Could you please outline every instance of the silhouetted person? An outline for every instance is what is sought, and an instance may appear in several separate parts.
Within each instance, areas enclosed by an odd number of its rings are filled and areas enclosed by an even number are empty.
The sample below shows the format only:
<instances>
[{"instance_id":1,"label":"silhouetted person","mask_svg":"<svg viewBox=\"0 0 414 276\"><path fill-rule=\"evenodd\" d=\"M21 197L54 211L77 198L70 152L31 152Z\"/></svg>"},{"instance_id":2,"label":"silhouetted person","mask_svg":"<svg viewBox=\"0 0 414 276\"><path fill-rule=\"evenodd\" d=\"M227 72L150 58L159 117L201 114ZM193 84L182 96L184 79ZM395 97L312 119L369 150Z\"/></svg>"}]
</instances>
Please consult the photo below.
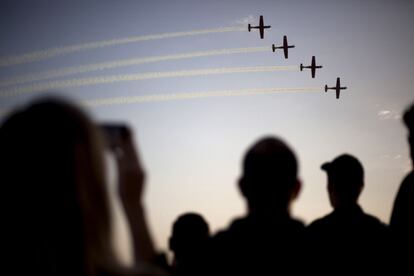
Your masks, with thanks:
<instances>
[{"instance_id":1,"label":"silhouetted person","mask_svg":"<svg viewBox=\"0 0 414 276\"><path fill-rule=\"evenodd\" d=\"M187 213L178 217L174 223L172 229L172 235L169 241L169 247L174 253L173 268L173 275L207 275L207 266L211 265L207 262L208 246L210 237L209 226L202 216L194 213Z\"/></svg>"},{"instance_id":2,"label":"silhouetted person","mask_svg":"<svg viewBox=\"0 0 414 276\"><path fill-rule=\"evenodd\" d=\"M394 203L394 205L391 217L390 226L397 252L399 256L399 262L406 267L411 267L411 272L413 269L412 258L412 254L408 254L405 252L411 252L414 248L414 171L412 170L403 181L400 187ZM403 120L408 130L408 140L410 148L411 158L414 162L414 104L404 113Z\"/></svg>"},{"instance_id":3,"label":"silhouetted person","mask_svg":"<svg viewBox=\"0 0 414 276\"><path fill-rule=\"evenodd\" d=\"M379 270L386 260L385 257L388 252L388 238L387 227L376 218L370 215L366 214L358 204L358 199L364 187L364 171L361 163L355 157L345 154L336 158L331 162L326 163L321 166L322 170L327 171L327 186L330 203L334 210L326 216L313 222L308 228L308 232L310 241L309 255L312 261L310 266L318 272L331 273L340 271L349 273L362 270L371 272Z\"/></svg>"},{"instance_id":4,"label":"silhouetted person","mask_svg":"<svg viewBox=\"0 0 414 276\"><path fill-rule=\"evenodd\" d=\"M304 229L304 225L290 216L290 206L293 200L298 196L301 184L298 178L298 166L296 158L292 150L280 138L266 137L256 142L247 152L244 158L242 175L239 181L239 189L247 202L248 212L247 216L235 220L228 229L219 233L214 237L212 257L214 272L210 275L272 275L285 272L293 273L301 271L302 252Z\"/></svg>"},{"instance_id":5,"label":"silhouetted person","mask_svg":"<svg viewBox=\"0 0 414 276\"><path fill-rule=\"evenodd\" d=\"M111 246L110 217L110 208L107 189L105 184L104 145L101 132L83 112L68 103L58 100L43 100L16 112L6 119L0 130L0 178L2 198L2 224L6 234L1 235L10 243L2 243L2 250L6 257L2 264L2 270L11 275L69 275L89 276L108 275L139 275L143 270L150 275L157 275L148 265L153 259L155 254L150 235L146 225L144 208L141 201L144 182L144 175L132 141L132 134L127 130L117 144L124 154L116 156L119 175L119 197L129 223L133 239L133 245L137 270L126 269L118 265Z\"/></svg>"}]
</instances>

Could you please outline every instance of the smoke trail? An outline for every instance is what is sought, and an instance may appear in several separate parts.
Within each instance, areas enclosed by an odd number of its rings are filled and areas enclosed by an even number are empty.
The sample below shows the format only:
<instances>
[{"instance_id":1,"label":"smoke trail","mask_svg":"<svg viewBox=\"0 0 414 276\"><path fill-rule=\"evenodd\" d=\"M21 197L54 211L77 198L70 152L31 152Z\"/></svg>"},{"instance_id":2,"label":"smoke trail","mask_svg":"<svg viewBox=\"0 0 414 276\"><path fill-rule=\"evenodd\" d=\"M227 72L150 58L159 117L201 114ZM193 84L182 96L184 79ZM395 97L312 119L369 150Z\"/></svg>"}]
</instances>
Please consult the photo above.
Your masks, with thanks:
<instances>
[{"instance_id":1,"label":"smoke trail","mask_svg":"<svg viewBox=\"0 0 414 276\"><path fill-rule=\"evenodd\" d=\"M321 92L321 87L297 87L295 88L259 88L249 89L229 90L194 92L170 94L161 94L151 95L135 96L119 97L88 100L79 103L85 107L91 107L91 108L117 105L132 104L151 102L171 101L178 100L185 100L202 98L219 97L247 96L252 95L274 94L279 93L289 93L312 92ZM11 112L9 109L0 109L0 119L1 119Z\"/></svg>"},{"instance_id":2,"label":"smoke trail","mask_svg":"<svg viewBox=\"0 0 414 276\"><path fill-rule=\"evenodd\" d=\"M246 31L246 28L234 27L222 27L224 28L206 29L182 32L168 33L149 35L128 37L124 38L100 41L85 43L53 48L27 53L20 55L6 57L0 58L0 67L8 66L38 61L82 51L112 46L138 42L171 38L199 35L215 33L236 32Z\"/></svg>"},{"instance_id":3,"label":"smoke trail","mask_svg":"<svg viewBox=\"0 0 414 276\"><path fill-rule=\"evenodd\" d=\"M93 85L113 83L129 81L147 80L152 79L166 78L183 77L204 76L220 74L241 73L266 72L281 71L293 71L298 70L298 66L258 66L254 67L241 67L219 68L191 70L175 71L159 72L139 73L135 74L113 75L84 78L78 78L59 81L53 81L41 83L9 89L0 90L0 97L7 97L16 96L21 94L39 92L50 90L54 90L72 87L89 86Z\"/></svg>"},{"instance_id":4,"label":"smoke trail","mask_svg":"<svg viewBox=\"0 0 414 276\"><path fill-rule=\"evenodd\" d=\"M117 105L151 102L179 100L202 98L217 97L245 96L252 95L270 94L281 93L304 92L320 92L322 88L316 87L298 87L296 88L261 88L251 89L229 90L214 91L170 94L147 95L141 96L118 97L114 98L99 99L84 101L83 100L82 104L87 107L97 107Z\"/></svg>"},{"instance_id":5,"label":"smoke trail","mask_svg":"<svg viewBox=\"0 0 414 276\"><path fill-rule=\"evenodd\" d=\"M245 53L263 52L270 49L267 47L249 47L245 48L221 49L206 51L200 51L188 53L160 56L156 56L132 59L125 59L108 62L69 67L52 70L24 75L0 81L0 86L6 86L20 84L27 82L36 81L53 78L66 76L74 74L78 74L102 70L142 64L153 63L157 62L175 60L219 55L223 55Z\"/></svg>"}]
</instances>

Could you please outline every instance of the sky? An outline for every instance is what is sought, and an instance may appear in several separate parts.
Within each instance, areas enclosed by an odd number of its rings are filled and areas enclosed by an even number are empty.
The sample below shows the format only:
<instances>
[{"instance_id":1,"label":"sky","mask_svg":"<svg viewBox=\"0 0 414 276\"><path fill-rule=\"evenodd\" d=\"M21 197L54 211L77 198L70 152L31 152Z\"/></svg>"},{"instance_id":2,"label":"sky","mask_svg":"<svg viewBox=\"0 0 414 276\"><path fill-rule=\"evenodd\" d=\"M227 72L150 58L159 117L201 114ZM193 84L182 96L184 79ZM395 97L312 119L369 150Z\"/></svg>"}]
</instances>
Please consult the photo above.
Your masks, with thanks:
<instances>
[{"instance_id":1,"label":"sky","mask_svg":"<svg viewBox=\"0 0 414 276\"><path fill-rule=\"evenodd\" d=\"M401 122L402 111L413 102L414 57L411 47L414 43L414 3L410 1L329 1L325 0L305 1L216 1L145 1L14 1L2 0L0 6L0 117L9 110L46 95L64 97L83 105L96 122L123 122L131 126L148 176L145 199L149 223L158 249L166 251L172 223L178 215L188 211L201 213L209 223L213 232L224 228L236 217L244 214L246 208L237 187L242 157L248 147L259 138L268 135L282 137L298 155L303 190L293 207L293 215L307 223L331 211L326 190L326 176L320 169L320 165L345 152L355 155L365 167L365 188L359 201L365 211L388 223L395 194L404 176L411 168L405 129ZM125 256L129 245L118 209L115 221L116 244L121 255ZM284 59L281 52L271 52L271 44L282 44L283 35L287 35L289 43L296 46L289 51L289 59ZM257 25L260 14L272 28L265 31L265 38L261 40L257 31L247 32L247 24ZM324 67L316 72L316 78L312 79L308 70L299 72L299 64L309 65L312 55ZM324 84L334 86L337 76L347 88L337 101L333 91L323 92Z\"/></svg>"}]
</instances>

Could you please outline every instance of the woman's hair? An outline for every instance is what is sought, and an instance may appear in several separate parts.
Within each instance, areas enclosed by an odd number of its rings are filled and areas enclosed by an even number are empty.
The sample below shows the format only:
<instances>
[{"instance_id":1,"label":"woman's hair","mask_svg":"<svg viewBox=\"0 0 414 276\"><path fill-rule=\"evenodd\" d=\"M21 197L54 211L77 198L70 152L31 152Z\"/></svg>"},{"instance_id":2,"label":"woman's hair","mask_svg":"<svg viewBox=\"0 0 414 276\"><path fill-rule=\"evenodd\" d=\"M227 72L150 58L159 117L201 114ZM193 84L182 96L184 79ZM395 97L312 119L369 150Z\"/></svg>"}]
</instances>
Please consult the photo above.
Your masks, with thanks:
<instances>
[{"instance_id":1,"label":"woman's hair","mask_svg":"<svg viewBox=\"0 0 414 276\"><path fill-rule=\"evenodd\" d=\"M112 266L113 259L110 240L110 208L105 182L102 138L99 130L83 112L68 103L54 99L48 99L37 102L22 110L15 112L4 123L0 129L0 179L3 195L2 205L7 210L6 225L10 231L9 236L15 241L12 250L16 255L10 254L21 264L14 267L16 273L26 269L32 274L47 275L96 275Z\"/></svg>"}]
</instances>

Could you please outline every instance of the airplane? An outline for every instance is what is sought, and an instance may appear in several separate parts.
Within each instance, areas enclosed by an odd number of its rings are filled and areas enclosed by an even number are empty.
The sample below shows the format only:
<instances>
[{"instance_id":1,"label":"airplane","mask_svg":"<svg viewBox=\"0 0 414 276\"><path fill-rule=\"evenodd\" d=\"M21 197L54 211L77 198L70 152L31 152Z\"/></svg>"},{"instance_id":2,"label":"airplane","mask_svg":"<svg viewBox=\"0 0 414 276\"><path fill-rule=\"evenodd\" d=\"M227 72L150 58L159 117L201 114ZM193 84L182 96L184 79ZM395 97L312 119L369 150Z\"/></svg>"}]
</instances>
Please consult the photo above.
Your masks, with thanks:
<instances>
[{"instance_id":1,"label":"airplane","mask_svg":"<svg viewBox=\"0 0 414 276\"><path fill-rule=\"evenodd\" d=\"M325 85L325 92L329 91L327 90L329 89L336 90L336 99L339 99L340 95L340 91L343 90L347 89L347 87L341 87L340 84L340 78L338 77L336 82L336 86L334 87L327 87L329 86Z\"/></svg>"},{"instance_id":2,"label":"airplane","mask_svg":"<svg viewBox=\"0 0 414 276\"><path fill-rule=\"evenodd\" d=\"M260 38L263 39L264 37L264 29L267 29L272 27L270 26L265 26L264 24L263 17L261 14L260 19L259 26L251 26L251 24L248 24L248 31L250 32L252 28L257 29L259 29L260 33Z\"/></svg>"},{"instance_id":3,"label":"airplane","mask_svg":"<svg viewBox=\"0 0 414 276\"><path fill-rule=\"evenodd\" d=\"M312 61L310 66L303 66L303 64L300 64L300 71L303 71L304 68L308 68L312 70L311 71L312 78L315 78L315 73L316 69L322 68L322 66L318 66L316 65L315 56L312 56Z\"/></svg>"},{"instance_id":4,"label":"airplane","mask_svg":"<svg viewBox=\"0 0 414 276\"><path fill-rule=\"evenodd\" d=\"M284 36L283 39L283 46L275 46L275 44L272 44L272 50L274 53L276 49L283 49L284 51L284 55L286 60L288 57L288 48L293 48L296 46L292 45L288 45L287 38L287 36Z\"/></svg>"}]
</instances>

